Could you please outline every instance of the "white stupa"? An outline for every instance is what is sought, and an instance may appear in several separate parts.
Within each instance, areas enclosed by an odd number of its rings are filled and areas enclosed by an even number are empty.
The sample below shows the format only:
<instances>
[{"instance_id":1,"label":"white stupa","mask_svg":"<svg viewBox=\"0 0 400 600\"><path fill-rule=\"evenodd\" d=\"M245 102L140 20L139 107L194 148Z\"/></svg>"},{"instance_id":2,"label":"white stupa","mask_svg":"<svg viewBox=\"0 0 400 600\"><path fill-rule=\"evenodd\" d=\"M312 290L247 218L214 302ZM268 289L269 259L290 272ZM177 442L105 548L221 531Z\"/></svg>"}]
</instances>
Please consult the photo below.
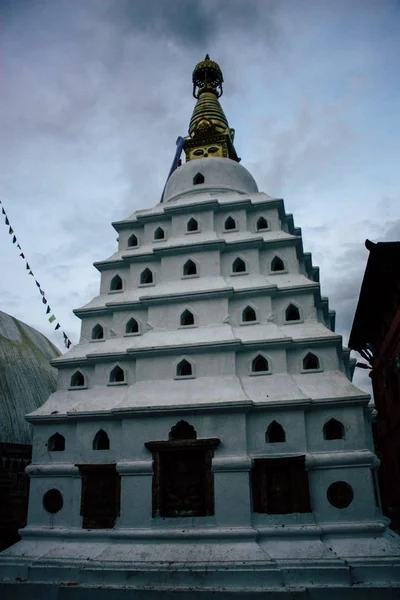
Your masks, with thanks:
<instances>
[{"instance_id":1,"label":"white stupa","mask_svg":"<svg viewBox=\"0 0 400 600\"><path fill-rule=\"evenodd\" d=\"M113 224L119 235L119 251L95 266L101 273L101 294L75 313L83 320L80 343L52 363L59 369L58 389L42 407L28 416L35 429L28 524L21 532L22 540L0 556L1 598L78 598L190 598L252 598L341 599L399 598L400 591L400 539L389 530L380 510L376 481L377 459L373 452L369 418L369 396L350 383L354 364L334 329L334 313L320 293L318 270L303 250L301 232L284 209L283 201L259 192L252 175L239 163L233 144L233 134L219 103L223 73L208 57L194 68L193 81L197 101L185 143L186 163L174 170L166 186L163 203Z\"/></svg>"}]
</instances>

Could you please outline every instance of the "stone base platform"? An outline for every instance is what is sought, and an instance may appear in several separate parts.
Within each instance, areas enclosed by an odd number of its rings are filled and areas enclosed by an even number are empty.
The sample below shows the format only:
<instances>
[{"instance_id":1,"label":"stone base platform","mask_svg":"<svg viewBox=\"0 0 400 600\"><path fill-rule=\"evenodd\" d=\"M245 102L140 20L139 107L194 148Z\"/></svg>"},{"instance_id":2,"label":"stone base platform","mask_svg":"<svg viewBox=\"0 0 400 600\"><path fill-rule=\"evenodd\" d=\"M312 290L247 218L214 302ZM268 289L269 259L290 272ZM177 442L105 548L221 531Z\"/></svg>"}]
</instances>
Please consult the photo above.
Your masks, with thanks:
<instances>
[{"instance_id":1,"label":"stone base platform","mask_svg":"<svg viewBox=\"0 0 400 600\"><path fill-rule=\"evenodd\" d=\"M143 530L134 537L127 532L67 530L34 530L22 529L24 539L0 554L0 599L5 600L92 600L157 600L163 598L185 600L189 598L220 600L292 598L298 600L341 600L354 599L365 600L400 599L400 537L386 530L383 534L371 535L331 534L318 537L306 533L301 536L260 534L253 529L225 532L225 539L211 537L203 531L203 539L189 531L163 531L155 540L155 532Z\"/></svg>"}]
</instances>

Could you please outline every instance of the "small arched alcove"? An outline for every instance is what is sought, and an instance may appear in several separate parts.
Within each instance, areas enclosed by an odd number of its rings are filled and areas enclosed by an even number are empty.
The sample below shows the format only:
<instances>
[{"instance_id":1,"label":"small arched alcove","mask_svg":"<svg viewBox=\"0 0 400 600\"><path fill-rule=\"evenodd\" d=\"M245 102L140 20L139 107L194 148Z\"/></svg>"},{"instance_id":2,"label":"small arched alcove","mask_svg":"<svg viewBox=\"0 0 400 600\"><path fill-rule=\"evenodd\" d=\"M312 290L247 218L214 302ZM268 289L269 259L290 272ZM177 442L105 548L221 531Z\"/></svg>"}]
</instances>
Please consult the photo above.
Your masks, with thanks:
<instances>
[{"instance_id":1,"label":"small arched alcove","mask_svg":"<svg viewBox=\"0 0 400 600\"><path fill-rule=\"evenodd\" d=\"M96 340L103 339L104 337L104 332L103 328L100 324L96 324L93 328L92 330L91 337L92 340Z\"/></svg>"},{"instance_id":2,"label":"small arched alcove","mask_svg":"<svg viewBox=\"0 0 400 600\"><path fill-rule=\"evenodd\" d=\"M190 259L185 262L185 263L183 267L183 276L187 277L188 276L192 276L197 274L197 266L195 262Z\"/></svg>"},{"instance_id":3,"label":"small arched alcove","mask_svg":"<svg viewBox=\"0 0 400 600\"><path fill-rule=\"evenodd\" d=\"M48 451L54 452L57 451L64 451L65 449L65 440L64 436L63 436L57 432L49 438L47 443Z\"/></svg>"},{"instance_id":4,"label":"small arched alcove","mask_svg":"<svg viewBox=\"0 0 400 600\"><path fill-rule=\"evenodd\" d=\"M292 304L289 304L285 311L285 319L287 322L300 320L300 313L299 308L295 305L291 303Z\"/></svg>"},{"instance_id":5,"label":"small arched alcove","mask_svg":"<svg viewBox=\"0 0 400 600\"><path fill-rule=\"evenodd\" d=\"M178 364L176 368L176 376L179 377L188 377L193 375L193 371L192 364L188 361L186 359L182 359Z\"/></svg>"},{"instance_id":6,"label":"small arched alcove","mask_svg":"<svg viewBox=\"0 0 400 600\"><path fill-rule=\"evenodd\" d=\"M272 259L271 264L271 269L270 267L271 272L277 272L284 271L285 269L285 267L283 261L280 257L276 256Z\"/></svg>"},{"instance_id":7,"label":"small arched alcove","mask_svg":"<svg viewBox=\"0 0 400 600\"><path fill-rule=\"evenodd\" d=\"M334 418L332 418L327 422L326 422L323 428L323 436L325 440L331 440L344 439L345 433L344 427L342 423Z\"/></svg>"},{"instance_id":8,"label":"small arched alcove","mask_svg":"<svg viewBox=\"0 0 400 600\"><path fill-rule=\"evenodd\" d=\"M197 434L193 426L184 420L180 420L177 424L172 427L169 433L169 440L176 440L195 439L197 438Z\"/></svg>"},{"instance_id":9,"label":"small arched alcove","mask_svg":"<svg viewBox=\"0 0 400 600\"><path fill-rule=\"evenodd\" d=\"M229 216L225 221L224 226L225 231L234 230L237 228L236 221L232 216Z\"/></svg>"},{"instance_id":10,"label":"small arched alcove","mask_svg":"<svg viewBox=\"0 0 400 600\"><path fill-rule=\"evenodd\" d=\"M112 279L110 283L110 291L115 291L122 290L123 288L123 284L122 279L119 275L115 275Z\"/></svg>"},{"instance_id":11,"label":"small arched alcove","mask_svg":"<svg viewBox=\"0 0 400 600\"><path fill-rule=\"evenodd\" d=\"M263 355L259 354L252 360L252 369L251 369L253 373L260 372L266 372L269 370L269 366L268 361Z\"/></svg>"},{"instance_id":12,"label":"small arched alcove","mask_svg":"<svg viewBox=\"0 0 400 600\"><path fill-rule=\"evenodd\" d=\"M205 182L205 178L204 177L201 173L198 173L194 176L193 181L193 185L197 185L201 184Z\"/></svg>"},{"instance_id":13,"label":"small arched alcove","mask_svg":"<svg viewBox=\"0 0 400 600\"><path fill-rule=\"evenodd\" d=\"M106 432L102 429L100 429L96 434L93 440L93 442L92 446L93 450L109 450L110 448L110 441L108 436Z\"/></svg>"},{"instance_id":14,"label":"small arched alcove","mask_svg":"<svg viewBox=\"0 0 400 600\"><path fill-rule=\"evenodd\" d=\"M286 441L286 436L285 431L282 426L278 422L274 420L270 424L267 429L266 434L266 443L281 443Z\"/></svg>"},{"instance_id":15,"label":"small arched alcove","mask_svg":"<svg viewBox=\"0 0 400 600\"><path fill-rule=\"evenodd\" d=\"M140 277L140 283L143 285L149 284L153 283L153 275L152 271L148 268L147 268L143 270Z\"/></svg>"},{"instance_id":16,"label":"small arched alcove","mask_svg":"<svg viewBox=\"0 0 400 600\"><path fill-rule=\"evenodd\" d=\"M257 319L255 310L251 306L247 306L242 312L242 322L253 322Z\"/></svg>"},{"instance_id":17,"label":"small arched alcove","mask_svg":"<svg viewBox=\"0 0 400 600\"><path fill-rule=\"evenodd\" d=\"M125 331L126 335L127 334L139 333L139 325L137 320L133 317L131 317L126 324Z\"/></svg>"},{"instance_id":18,"label":"small arched alcove","mask_svg":"<svg viewBox=\"0 0 400 600\"><path fill-rule=\"evenodd\" d=\"M199 227L198 222L194 217L190 218L187 224L187 231L190 232L195 232L199 230Z\"/></svg>"},{"instance_id":19,"label":"small arched alcove","mask_svg":"<svg viewBox=\"0 0 400 600\"><path fill-rule=\"evenodd\" d=\"M133 233L132 233L128 240L128 247L137 247L138 245L138 240L137 236Z\"/></svg>"},{"instance_id":20,"label":"small arched alcove","mask_svg":"<svg viewBox=\"0 0 400 600\"><path fill-rule=\"evenodd\" d=\"M154 235L154 240L164 240L165 238L165 232L163 228L159 227L155 230Z\"/></svg>"},{"instance_id":21,"label":"small arched alcove","mask_svg":"<svg viewBox=\"0 0 400 600\"><path fill-rule=\"evenodd\" d=\"M110 373L109 380L110 383L120 383L125 381L125 375L123 369L119 366L118 365L114 367Z\"/></svg>"},{"instance_id":22,"label":"small arched alcove","mask_svg":"<svg viewBox=\"0 0 400 600\"><path fill-rule=\"evenodd\" d=\"M193 313L189 310L185 309L182 313L180 317L180 324L182 327L194 325L194 317Z\"/></svg>"},{"instance_id":23,"label":"small arched alcove","mask_svg":"<svg viewBox=\"0 0 400 600\"><path fill-rule=\"evenodd\" d=\"M246 265L245 261L241 258L237 257L234 261L232 265L232 273L242 273L246 272Z\"/></svg>"},{"instance_id":24,"label":"small arched alcove","mask_svg":"<svg viewBox=\"0 0 400 600\"><path fill-rule=\"evenodd\" d=\"M70 383L70 387L83 387L85 384L85 380L83 375L80 371L76 371L71 377Z\"/></svg>"},{"instance_id":25,"label":"small arched alcove","mask_svg":"<svg viewBox=\"0 0 400 600\"><path fill-rule=\"evenodd\" d=\"M320 368L320 363L318 357L314 354L310 352L303 358L303 369L306 370L315 370Z\"/></svg>"},{"instance_id":26,"label":"small arched alcove","mask_svg":"<svg viewBox=\"0 0 400 600\"><path fill-rule=\"evenodd\" d=\"M264 230L269 229L268 221L262 216L260 216L257 221L256 226L257 231L261 231Z\"/></svg>"}]
</instances>

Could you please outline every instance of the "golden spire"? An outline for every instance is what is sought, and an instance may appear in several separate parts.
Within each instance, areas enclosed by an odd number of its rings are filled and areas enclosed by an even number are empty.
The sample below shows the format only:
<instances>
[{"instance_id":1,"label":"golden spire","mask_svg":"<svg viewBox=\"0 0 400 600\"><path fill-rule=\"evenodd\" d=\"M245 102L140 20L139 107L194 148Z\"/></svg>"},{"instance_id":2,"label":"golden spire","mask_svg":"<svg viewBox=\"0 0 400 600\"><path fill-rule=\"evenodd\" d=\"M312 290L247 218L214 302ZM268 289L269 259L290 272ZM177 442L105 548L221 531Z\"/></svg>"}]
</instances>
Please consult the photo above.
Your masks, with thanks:
<instances>
[{"instance_id":1,"label":"golden spire","mask_svg":"<svg viewBox=\"0 0 400 600\"><path fill-rule=\"evenodd\" d=\"M198 63L193 72L193 95L197 100L189 126L189 134L186 138L184 148L187 161L198 158L211 157L224 157L239 161L233 144L234 136L234 130L229 128L229 125L218 99L222 94L223 74L218 64L210 59L208 53L204 60Z\"/></svg>"}]
</instances>

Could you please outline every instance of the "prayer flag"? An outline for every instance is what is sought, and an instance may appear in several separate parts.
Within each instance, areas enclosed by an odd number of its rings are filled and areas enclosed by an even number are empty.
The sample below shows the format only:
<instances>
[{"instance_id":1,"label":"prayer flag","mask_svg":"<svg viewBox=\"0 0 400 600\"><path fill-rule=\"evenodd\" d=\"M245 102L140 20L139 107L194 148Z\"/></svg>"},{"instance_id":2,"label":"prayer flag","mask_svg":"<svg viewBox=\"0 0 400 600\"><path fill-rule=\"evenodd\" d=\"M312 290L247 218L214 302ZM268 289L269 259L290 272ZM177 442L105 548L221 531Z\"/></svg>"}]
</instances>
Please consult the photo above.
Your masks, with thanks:
<instances>
[{"instance_id":1,"label":"prayer flag","mask_svg":"<svg viewBox=\"0 0 400 600\"><path fill-rule=\"evenodd\" d=\"M42 302L43 304L47 304L47 301L45 297L43 295Z\"/></svg>"},{"instance_id":2,"label":"prayer flag","mask_svg":"<svg viewBox=\"0 0 400 600\"><path fill-rule=\"evenodd\" d=\"M32 271L28 271L30 272L28 274L33 276L34 275Z\"/></svg>"},{"instance_id":3,"label":"prayer flag","mask_svg":"<svg viewBox=\"0 0 400 600\"><path fill-rule=\"evenodd\" d=\"M25 256L23 252L22 251L19 256L23 258L24 260Z\"/></svg>"},{"instance_id":4,"label":"prayer flag","mask_svg":"<svg viewBox=\"0 0 400 600\"><path fill-rule=\"evenodd\" d=\"M49 314L51 310L50 306L48 305L47 307L46 314Z\"/></svg>"},{"instance_id":5,"label":"prayer flag","mask_svg":"<svg viewBox=\"0 0 400 600\"><path fill-rule=\"evenodd\" d=\"M48 320L49 320L50 323L54 323L52 322L55 321L56 317L55 318L54 314L50 316Z\"/></svg>"},{"instance_id":6,"label":"prayer flag","mask_svg":"<svg viewBox=\"0 0 400 600\"><path fill-rule=\"evenodd\" d=\"M55 328L55 330L59 329L60 328L60 324L58 322Z\"/></svg>"},{"instance_id":7,"label":"prayer flag","mask_svg":"<svg viewBox=\"0 0 400 600\"><path fill-rule=\"evenodd\" d=\"M9 225L9 221L7 215L5 219L5 224L8 225Z\"/></svg>"},{"instance_id":8,"label":"prayer flag","mask_svg":"<svg viewBox=\"0 0 400 600\"><path fill-rule=\"evenodd\" d=\"M17 248L21 249L21 248L20 244L17 244Z\"/></svg>"},{"instance_id":9,"label":"prayer flag","mask_svg":"<svg viewBox=\"0 0 400 600\"><path fill-rule=\"evenodd\" d=\"M9 232L9 233L11 236L14 232L14 231L10 225Z\"/></svg>"},{"instance_id":10,"label":"prayer flag","mask_svg":"<svg viewBox=\"0 0 400 600\"><path fill-rule=\"evenodd\" d=\"M36 279L35 282L38 288L40 288L40 284Z\"/></svg>"},{"instance_id":11,"label":"prayer flag","mask_svg":"<svg viewBox=\"0 0 400 600\"><path fill-rule=\"evenodd\" d=\"M26 263L26 270L30 270L30 267L27 261Z\"/></svg>"},{"instance_id":12,"label":"prayer flag","mask_svg":"<svg viewBox=\"0 0 400 600\"><path fill-rule=\"evenodd\" d=\"M15 244L17 239L15 235L13 237L13 244Z\"/></svg>"},{"instance_id":13,"label":"prayer flag","mask_svg":"<svg viewBox=\"0 0 400 600\"><path fill-rule=\"evenodd\" d=\"M69 349L71 345L71 341L69 340L68 339L67 345L67 349Z\"/></svg>"},{"instance_id":14,"label":"prayer flag","mask_svg":"<svg viewBox=\"0 0 400 600\"><path fill-rule=\"evenodd\" d=\"M164 198L165 189L168 181L174 171L177 169L179 161L183 148L185 142L185 138L180 136L179 136L176 141L176 147L177 145L176 151L173 162L166 181L162 194L160 202L161 203L163 202Z\"/></svg>"}]
</instances>

